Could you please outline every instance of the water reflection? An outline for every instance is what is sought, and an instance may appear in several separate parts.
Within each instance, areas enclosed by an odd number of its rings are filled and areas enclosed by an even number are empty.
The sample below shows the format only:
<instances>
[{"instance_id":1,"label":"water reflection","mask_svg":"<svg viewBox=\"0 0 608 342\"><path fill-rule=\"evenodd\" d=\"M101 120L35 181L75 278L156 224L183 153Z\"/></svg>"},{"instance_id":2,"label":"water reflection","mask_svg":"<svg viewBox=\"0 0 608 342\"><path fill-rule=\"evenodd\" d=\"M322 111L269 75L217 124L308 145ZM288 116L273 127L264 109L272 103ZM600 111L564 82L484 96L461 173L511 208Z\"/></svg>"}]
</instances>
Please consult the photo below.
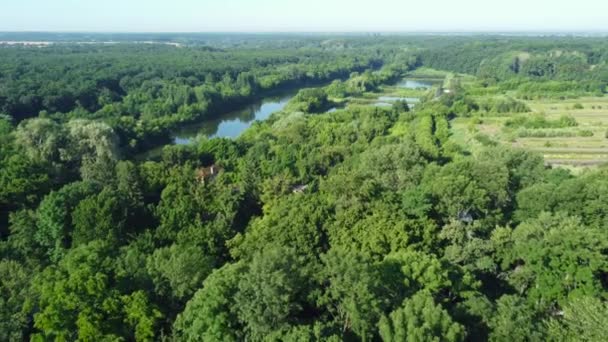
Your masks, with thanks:
<instances>
[{"instance_id":1,"label":"water reflection","mask_svg":"<svg viewBox=\"0 0 608 342\"><path fill-rule=\"evenodd\" d=\"M385 96L380 96L378 99L379 102L383 102L387 103L401 101L405 101L409 104L412 103L416 103L420 101L420 99L419 98L411 97L405 97Z\"/></svg>"},{"instance_id":2,"label":"water reflection","mask_svg":"<svg viewBox=\"0 0 608 342\"><path fill-rule=\"evenodd\" d=\"M403 79L397 83L396 86L401 88L416 89L428 89L432 88L433 85L443 82L443 80L439 80L413 79Z\"/></svg>"},{"instance_id":3,"label":"water reflection","mask_svg":"<svg viewBox=\"0 0 608 342\"><path fill-rule=\"evenodd\" d=\"M188 144L198 136L204 136L209 138L220 137L235 138L252 125L256 121L266 120L273 113L282 110L297 91L291 91L281 95L268 97L249 105L242 109L226 113L215 119L207 120L186 126L174 132L172 137L175 144ZM397 87L416 89L427 89L432 87L437 81L428 80L404 79L397 83ZM411 104L418 102L419 98L405 97L397 97L383 96L378 99L376 106L387 107L392 106L393 103L400 100L404 100ZM334 112L340 108L331 108L328 113Z\"/></svg>"},{"instance_id":4,"label":"water reflection","mask_svg":"<svg viewBox=\"0 0 608 342\"><path fill-rule=\"evenodd\" d=\"M230 112L223 115L216 119L206 120L202 122L186 126L178 130L173 133L173 139L175 144L188 144L198 136L204 136L209 138L220 137L234 138L239 135L256 121L266 120L272 113L282 110L295 94L293 92L279 96L268 97L249 105L242 109Z\"/></svg>"}]
</instances>

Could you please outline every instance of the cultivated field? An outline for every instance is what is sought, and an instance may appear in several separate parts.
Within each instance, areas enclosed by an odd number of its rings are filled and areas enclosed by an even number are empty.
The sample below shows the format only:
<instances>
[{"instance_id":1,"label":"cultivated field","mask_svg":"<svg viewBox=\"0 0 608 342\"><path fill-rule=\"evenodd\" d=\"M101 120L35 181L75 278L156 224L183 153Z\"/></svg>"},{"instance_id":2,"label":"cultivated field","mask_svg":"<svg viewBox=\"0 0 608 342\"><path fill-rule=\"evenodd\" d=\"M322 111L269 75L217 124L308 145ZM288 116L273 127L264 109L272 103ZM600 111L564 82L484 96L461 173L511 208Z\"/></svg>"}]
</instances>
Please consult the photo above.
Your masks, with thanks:
<instances>
[{"instance_id":1,"label":"cultivated field","mask_svg":"<svg viewBox=\"0 0 608 342\"><path fill-rule=\"evenodd\" d=\"M480 133L502 143L537 151L543 154L547 163L553 165L579 169L608 163L608 141L606 137L608 130L608 97L585 97L583 98L562 100L552 99L524 101L533 112L524 114L504 113L499 114L487 113L469 118L458 118L452 121L453 138L461 142L475 145ZM572 116L576 121L578 126L563 128L544 128L527 130L534 136L522 136L521 132L505 127L505 122L511 118L518 116L527 116L540 115L550 121L559 119L564 116Z\"/></svg>"}]
</instances>

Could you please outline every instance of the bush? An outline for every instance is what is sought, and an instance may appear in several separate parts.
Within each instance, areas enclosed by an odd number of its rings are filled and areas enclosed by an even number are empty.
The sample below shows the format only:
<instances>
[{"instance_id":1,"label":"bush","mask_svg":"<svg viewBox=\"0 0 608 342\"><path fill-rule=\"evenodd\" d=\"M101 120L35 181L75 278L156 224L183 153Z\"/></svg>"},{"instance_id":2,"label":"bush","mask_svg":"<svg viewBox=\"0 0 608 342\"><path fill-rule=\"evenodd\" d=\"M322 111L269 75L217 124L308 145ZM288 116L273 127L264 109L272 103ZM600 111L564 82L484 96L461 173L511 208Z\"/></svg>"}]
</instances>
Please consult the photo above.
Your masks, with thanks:
<instances>
[{"instance_id":1,"label":"bush","mask_svg":"<svg viewBox=\"0 0 608 342\"><path fill-rule=\"evenodd\" d=\"M573 105L573 109L584 109L584 106L580 103L576 103Z\"/></svg>"},{"instance_id":2,"label":"bush","mask_svg":"<svg viewBox=\"0 0 608 342\"><path fill-rule=\"evenodd\" d=\"M575 137L577 132L569 131L561 131L545 130L523 129L519 129L516 133L517 137L522 138L541 138L564 137Z\"/></svg>"},{"instance_id":3,"label":"bush","mask_svg":"<svg viewBox=\"0 0 608 342\"><path fill-rule=\"evenodd\" d=\"M485 134L479 133L474 136L474 139L480 143L485 146L497 146L498 144L497 142L493 140L487 135Z\"/></svg>"},{"instance_id":4,"label":"bush","mask_svg":"<svg viewBox=\"0 0 608 342\"><path fill-rule=\"evenodd\" d=\"M531 116L521 116L510 119L505 122L505 127L514 128L540 129L545 128L559 128L576 127L578 124L574 117L567 115L562 116L557 120L550 120L546 119L543 115L535 115Z\"/></svg>"},{"instance_id":5,"label":"bush","mask_svg":"<svg viewBox=\"0 0 608 342\"><path fill-rule=\"evenodd\" d=\"M306 113L321 112L329 105L328 97L324 90L320 88L307 88L299 91L295 97L291 101L289 105L289 109L296 111L301 111Z\"/></svg>"},{"instance_id":6,"label":"bush","mask_svg":"<svg viewBox=\"0 0 608 342\"><path fill-rule=\"evenodd\" d=\"M484 101L479 104L479 109L487 112L498 113L523 113L531 111L529 107L523 102L514 99L509 97L504 98L496 98L488 99Z\"/></svg>"},{"instance_id":7,"label":"bush","mask_svg":"<svg viewBox=\"0 0 608 342\"><path fill-rule=\"evenodd\" d=\"M594 135L594 133L592 131L588 130L582 130L578 132L578 136L583 137L593 137Z\"/></svg>"},{"instance_id":8,"label":"bush","mask_svg":"<svg viewBox=\"0 0 608 342\"><path fill-rule=\"evenodd\" d=\"M483 120L479 117L473 117L470 122L473 124L483 124Z\"/></svg>"},{"instance_id":9,"label":"bush","mask_svg":"<svg viewBox=\"0 0 608 342\"><path fill-rule=\"evenodd\" d=\"M581 130L577 131L569 130L541 130L520 128L516 133L517 137L522 138L545 138L568 137L592 137L594 134L591 130ZM608 135L608 131L606 134Z\"/></svg>"}]
</instances>

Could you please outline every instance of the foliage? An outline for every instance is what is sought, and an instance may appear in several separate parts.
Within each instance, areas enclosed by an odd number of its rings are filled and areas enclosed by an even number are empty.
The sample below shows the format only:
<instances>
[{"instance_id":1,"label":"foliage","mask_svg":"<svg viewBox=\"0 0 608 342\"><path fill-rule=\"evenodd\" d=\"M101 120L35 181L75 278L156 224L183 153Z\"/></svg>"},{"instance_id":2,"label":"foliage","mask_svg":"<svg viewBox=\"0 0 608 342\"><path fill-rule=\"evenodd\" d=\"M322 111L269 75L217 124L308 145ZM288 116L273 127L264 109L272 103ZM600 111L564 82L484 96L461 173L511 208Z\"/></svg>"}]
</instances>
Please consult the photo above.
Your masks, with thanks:
<instances>
[{"instance_id":1,"label":"foliage","mask_svg":"<svg viewBox=\"0 0 608 342\"><path fill-rule=\"evenodd\" d=\"M556 120L547 120L544 116L540 115L534 115L532 116L521 116L511 119L507 120L505 123L505 127L514 128L520 127L530 129L555 128L561 128L574 127L578 125L578 124L575 118L571 116L563 116Z\"/></svg>"},{"instance_id":2,"label":"foliage","mask_svg":"<svg viewBox=\"0 0 608 342\"><path fill-rule=\"evenodd\" d=\"M527 99L602 95L608 82L608 47L603 39L563 37L433 36L180 35L180 48L164 44L56 44L43 48L5 46L0 49L0 145L0 340L156 341L168 339L194 341L463 341L539 341L602 340L605 336L607 279L608 171L602 167L579 174L546 166L541 154L498 144L482 126L471 144L458 144L460 116L471 116L474 124L489 124L488 113L505 116L505 133L515 136L589 136L571 115L556 119L528 113ZM268 94L295 88L301 89L288 105L234 139L203 138L189 145L171 145L170 131L195 121L206 122ZM411 92L393 85L399 78L422 65L413 74L445 78L444 89L429 90L414 107L400 101L387 108L364 105L382 94ZM142 160L133 154L164 145L158 157ZM149 39L177 39L172 34ZM342 109L329 113L325 109L337 105Z\"/></svg>"},{"instance_id":3,"label":"foliage","mask_svg":"<svg viewBox=\"0 0 608 342\"><path fill-rule=\"evenodd\" d=\"M279 247L256 254L251 261L249 269L243 274L238 283L238 290L234 297L239 319L244 322L246 331L255 339L259 339L273 331L283 329L296 320L298 316L302 315L307 306L307 292L309 288L309 280L308 269L303 258L297 255L293 249Z\"/></svg>"},{"instance_id":4,"label":"foliage","mask_svg":"<svg viewBox=\"0 0 608 342\"><path fill-rule=\"evenodd\" d=\"M463 327L454 321L446 311L436 304L428 293L420 292L415 295L411 298L406 300L400 308L392 312L388 317L384 316L380 323L380 334L384 341L463 341L465 336L465 331Z\"/></svg>"}]
</instances>

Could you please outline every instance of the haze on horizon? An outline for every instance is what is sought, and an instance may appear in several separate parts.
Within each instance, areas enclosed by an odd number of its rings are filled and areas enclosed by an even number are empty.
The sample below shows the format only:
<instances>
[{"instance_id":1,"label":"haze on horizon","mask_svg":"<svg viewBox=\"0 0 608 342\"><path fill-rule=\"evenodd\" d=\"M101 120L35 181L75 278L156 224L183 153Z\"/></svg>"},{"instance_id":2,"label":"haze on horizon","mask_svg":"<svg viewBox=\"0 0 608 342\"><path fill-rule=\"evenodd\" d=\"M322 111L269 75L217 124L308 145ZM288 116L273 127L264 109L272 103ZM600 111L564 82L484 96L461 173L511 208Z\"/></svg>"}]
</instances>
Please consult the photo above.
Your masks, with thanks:
<instances>
[{"instance_id":1,"label":"haze on horizon","mask_svg":"<svg viewBox=\"0 0 608 342\"><path fill-rule=\"evenodd\" d=\"M180 0L167 1L153 0L107 0L103 1L81 0L9 0L0 6L0 31L77 31L100 32L359 32L363 31L426 32L458 31L463 32L486 31L607 31L606 17L608 2L603 0L558 1L552 0L518 0L504 1L466 0L454 1L446 0L424 1L383 0L370 1L334 0L308 0L304 1L286 0L224 0L220 1Z\"/></svg>"}]
</instances>

